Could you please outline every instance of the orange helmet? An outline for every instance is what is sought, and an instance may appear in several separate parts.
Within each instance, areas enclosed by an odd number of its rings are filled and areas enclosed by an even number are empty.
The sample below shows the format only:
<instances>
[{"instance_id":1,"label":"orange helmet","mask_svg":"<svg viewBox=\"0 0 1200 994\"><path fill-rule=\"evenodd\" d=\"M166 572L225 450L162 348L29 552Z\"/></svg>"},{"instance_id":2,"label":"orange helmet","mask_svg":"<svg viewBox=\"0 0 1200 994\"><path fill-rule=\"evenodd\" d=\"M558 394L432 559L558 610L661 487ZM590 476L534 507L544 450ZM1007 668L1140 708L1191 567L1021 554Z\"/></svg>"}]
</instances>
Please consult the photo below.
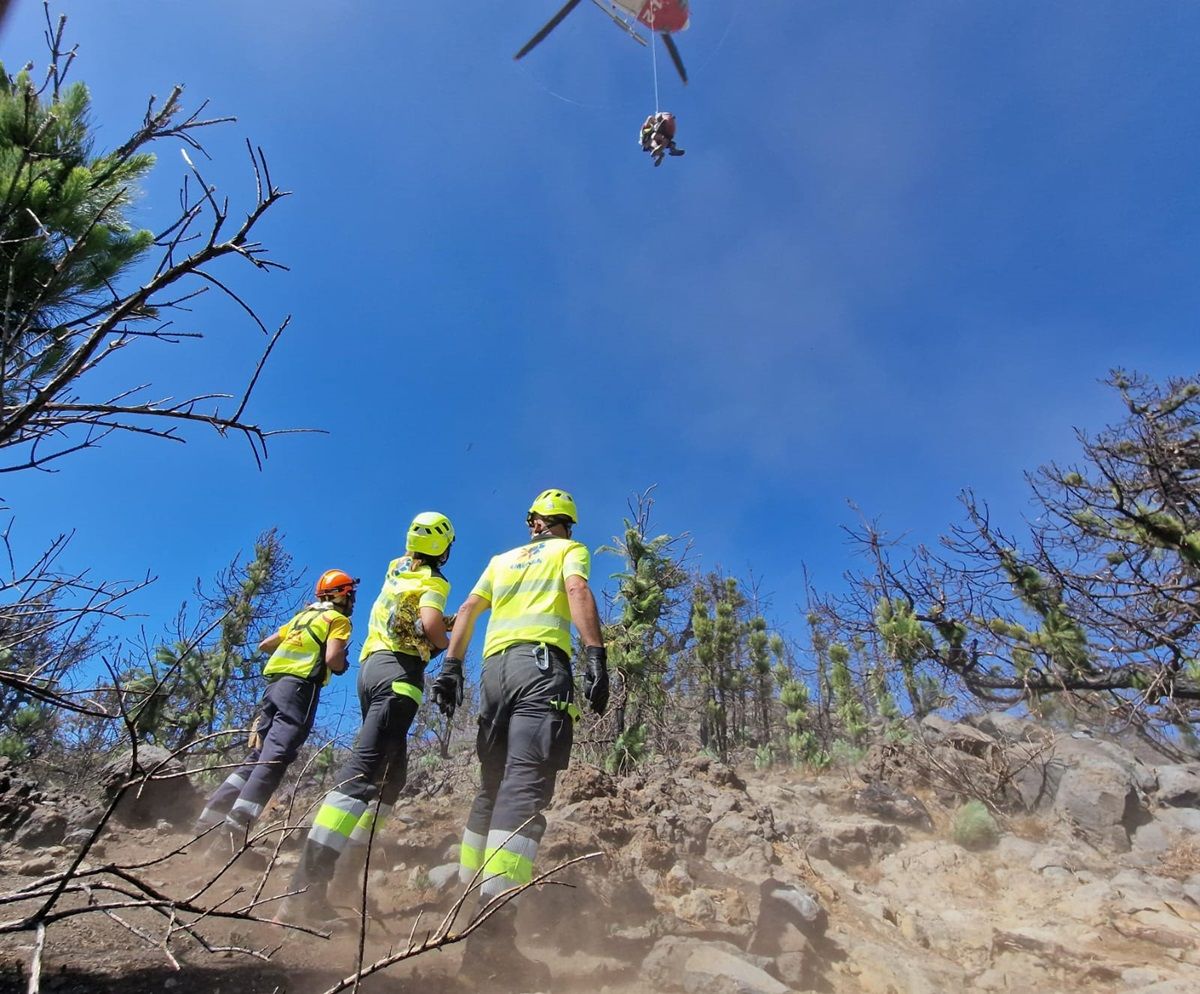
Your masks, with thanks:
<instances>
[{"instance_id":1,"label":"orange helmet","mask_svg":"<svg viewBox=\"0 0 1200 994\"><path fill-rule=\"evenodd\" d=\"M341 595L345 596L354 594L358 581L339 569L332 569L323 573L317 582L315 590L316 597L321 600L327 600Z\"/></svg>"}]
</instances>

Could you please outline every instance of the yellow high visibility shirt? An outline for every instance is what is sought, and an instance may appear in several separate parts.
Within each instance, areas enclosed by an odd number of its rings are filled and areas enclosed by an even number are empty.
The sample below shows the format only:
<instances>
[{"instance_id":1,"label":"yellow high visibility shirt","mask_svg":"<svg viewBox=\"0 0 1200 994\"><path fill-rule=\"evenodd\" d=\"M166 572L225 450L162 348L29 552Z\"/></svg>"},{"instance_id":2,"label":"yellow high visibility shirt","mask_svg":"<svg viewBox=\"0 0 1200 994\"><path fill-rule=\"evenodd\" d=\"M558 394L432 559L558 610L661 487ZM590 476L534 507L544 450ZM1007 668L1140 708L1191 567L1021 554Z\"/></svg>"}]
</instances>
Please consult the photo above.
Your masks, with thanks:
<instances>
[{"instance_id":1,"label":"yellow high visibility shirt","mask_svg":"<svg viewBox=\"0 0 1200 994\"><path fill-rule=\"evenodd\" d=\"M406 555L391 561L381 590L372 607L367 636L360 653L360 662L374 651L389 651L421 656L420 638L413 627L420 608L430 607L444 614L451 587L443 575L427 564L416 566L411 557Z\"/></svg>"},{"instance_id":2,"label":"yellow high visibility shirt","mask_svg":"<svg viewBox=\"0 0 1200 994\"><path fill-rule=\"evenodd\" d=\"M576 575L588 580L590 569L590 553L583 544L569 539L556 537L539 537L525 545L493 557L471 593L490 602L491 612L485 638L484 657L489 657L518 642L544 643L558 647L569 655L571 651L571 619L565 581L568 576Z\"/></svg>"},{"instance_id":3,"label":"yellow high visibility shirt","mask_svg":"<svg viewBox=\"0 0 1200 994\"><path fill-rule=\"evenodd\" d=\"M263 672L265 676L291 675L306 679L321 679L322 685L327 684L332 674L325 666L324 650L329 638L336 638L349 642L352 630L351 620L326 602L317 602L301 611L290 621L276 632L282 640L265 665Z\"/></svg>"}]
</instances>

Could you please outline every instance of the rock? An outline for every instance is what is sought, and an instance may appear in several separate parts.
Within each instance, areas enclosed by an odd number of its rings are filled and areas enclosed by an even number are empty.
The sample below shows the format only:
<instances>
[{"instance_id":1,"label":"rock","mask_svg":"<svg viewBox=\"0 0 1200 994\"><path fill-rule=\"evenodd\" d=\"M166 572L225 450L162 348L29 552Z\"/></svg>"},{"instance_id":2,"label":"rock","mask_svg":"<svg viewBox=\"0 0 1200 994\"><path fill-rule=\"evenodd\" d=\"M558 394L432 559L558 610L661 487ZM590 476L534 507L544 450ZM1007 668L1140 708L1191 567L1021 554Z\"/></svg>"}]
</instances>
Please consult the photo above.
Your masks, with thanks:
<instances>
[{"instance_id":1,"label":"rock","mask_svg":"<svg viewBox=\"0 0 1200 994\"><path fill-rule=\"evenodd\" d=\"M988 734L963 723L951 722L937 715L931 714L921 720L920 729L925 741L932 745L946 746L955 751L981 758L987 757L999 747L999 743Z\"/></svg>"},{"instance_id":2,"label":"rock","mask_svg":"<svg viewBox=\"0 0 1200 994\"><path fill-rule=\"evenodd\" d=\"M676 862L662 878L662 888L667 894L677 897L690 891L695 885L685 865L681 862Z\"/></svg>"},{"instance_id":3,"label":"rock","mask_svg":"<svg viewBox=\"0 0 1200 994\"><path fill-rule=\"evenodd\" d=\"M805 986L807 975L807 961L810 955L801 951L785 952L776 957L774 962L775 972L779 979L793 989L800 989Z\"/></svg>"},{"instance_id":4,"label":"rock","mask_svg":"<svg viewBox=\"0 0 1200 994\"><path fill-rule=\"evenodd\" d=\"M1147 967L1135 967L1121 971L1120 980L1129 988L1141 988L1156 983L1165 979L1162 970Z\"/></svg>"},{"instance_id":5,"label":"rock","mask_svg":"<svg viewBox=\"0 0 1200 994\"><path fill-rule=\"evenodd\" d=\"M143 745L138 747L138 768L133 774L144 778L148 773L153 775L125 788L113 818L126 826L135 828L155 825L162 817L176 827L189 827L193 822L203 799L185 774L183 764L163 748ZM131 778L131 753L126 749L105 765L102 778L106 798L111 800ZM162 780L152 774L168 777Z\"/></svg>"},{"instance_id":6,"label":"rock","mask_svg":"<svg viewBox=\"0 0 1200 994\"><path fill-rule=\"evenodd\" d=\"M1179 837L1179 832L1172 829L1161 821L1156 821L1137 827L1131 839L1131 847L1134 851L1153 853L1162 853L1170 850Z\"/></svg>"},{"instance_id":7,"label":"rock","mask_svg":"<svg viewBox=\"0 0 1200 994\"><path fill-rule=\"evenodd\" d=\"M642 974L655 990L683 991L687 994L787 994L789 988L769 974L753 959L731 944L722 942L707 942L684 937L669 936L659 940L642 963Z\"/></svg>"},{"instance_id":8,"label":"rock","mask_svg":"<svg viewBox=\"0 0 1200 994\"><path fill-rule=\"evenodd\" d=\"M829 919L817 894L805 885L797 883L785 883L773 878L760 884L760 900L756 925L748 949L755 954L773 956L783 951L800 951L787 948L788 936L792 930L809 939L817 939L825 935Z\"/></svg>"},{"instance_id":9,"label":"rock","mask_svg":"<svg viewBox=\"0 0 1200 994\"><path fill-rule=\"evenodd\" d=\"M40 849L63 841L67 831L67 821L64 815L53 808L38 806L32 811L29 817L13 837L13 844L23 849Z\"/></svg>"},{"instance_id":10,"label":"rock","mask_svg":"<svg viewBox=\"0 0 1200 994\"><path fill-rule=\"evenodd\" d=\"M32 857L19 864L15 871L18 875L39 877L53 873L56 867L56 860L52 857L43 855Z\"/></svg>"},{"instance_id":11,"label":"rock","mask_svg":"<svg viewBox=\"0 0 1200 994\"><path fill-rule=\"evenodd\" d=\"M858 813L868 815L883 821L895 822L920 826L926 830L931 830L934 825L927 809L921 800L910 794L905 793L886 783L877 782L869 784L854 795L853 808Z\"/></svg>"},{"instance_id":12,"label":"rock","mask_svg":"<svg viewBox=\"0 0 1200 994\"><path fill-rule=\"evenodd\" d=\"M685 921L697 923L710 923L716 920L717 916L716 905L709 893L703 889L695 889L679 897L675 903L675 912L677 916Z\"/></svg>"},{"instance_id":13,"label":"rock","mask_svg":"<svg viewBox=\"0 0 1200 994\"><path fill-rule=\"evenodd\" d=\"M997 739L1010 743L1042 743L1050 741L1053 737L1051 732L1043 725L1029 719L1017 717L1000 712L990 712L965 719L965 723Z\"/></svg>"},{"instance_id":14,"label":"rock","mask_svg":"<svg viewBox=\"0 0 1200 994\"><path fill-rule=\"evenodd\" d=\"M454 889L458 883L459 877L459 865L455 862L434 867L426 872L432 888L440 893L449 891Z\"/></svg>"},{"instance_id":15,"label":"rock","mask_svg":"<svg viewBox=\"0 0 1200 994\"><path fill-rule=\"evenodd\" d=\"M1188 979L1179 979L1165 980L1135 989L1135 994L1194 994L1197 989L1197 979L1192 978Z\"/></svg>"},{"instance_id":16,"label":"rock","mask_svg":"<svg viewBox=\"0 0 1200 994\"><path fill-rule=\"evenodd\" d=\"M762 825L743 814L732 812L726 814L713 824L707 834L705 854L708 858L729 859L743 855L750 849L758 849L769 861L771 853L766 831Z\"/></svg>"},{"instance_id":17,"label":"rock","mask_svg":"<svg viewBox=\"0 0 1200 994\"><path fill-rule=\"evenodd\" d=\"M1156 796L1159 804L1172 807L1200 807L1200 767L1195 764L1175 764L1160 766L1156 769L1158 782Z\"/></svg>"},{"instance_id":18,"label":"rock","mask_svg":"<svg viewBox=\"0 0 1200 994\"><path fill-rule=\"evenodd\" d=\"M1066 850L1055 847L1044 847L1030 860L1029 867L1033 872L1041 873L1050 868L1060 868L1070 871L1080 870L1082 864L1078 856Z\"/></svg>"},{"instance_id":19,"label":"rock","mask_svg":"<svg viewBox=\"0 0 1200 994\"><path fill-rule=\"evenodd\" d=\"M1100 755L1076 759L1064 772L1053 803L1055 813L1070 824L1085 840L1109 850L1126 853L1131 847L1130 834L1140 822L1149 819L1130 771L1113 762L1108 762Z\"/></svg>"},{"instance_id":20,"label":"rock","mask_svg":"<svg viewBox=\"0 0 1200 994\"><path fill-rule=\"evenodd\" d=\"M897 850L904 841L903 833L897 826L873 821L849 821L825 824L824 832L816 837L810 844L807 851L810 856L825 860L841 868L868 863L878 853L888 853Z\"/></svg>"},{"instance_id":21,"label":"rock","mask_svg":"<svg viewBox=\"0 0 1200 994\"><path fill-rule=\"evenodd\" d=\"M1200 836L1200 809L1181 807L1159 808L1155 815L1155 822L1181 834L1192 836Z\"/></svg>"}]
</instances>

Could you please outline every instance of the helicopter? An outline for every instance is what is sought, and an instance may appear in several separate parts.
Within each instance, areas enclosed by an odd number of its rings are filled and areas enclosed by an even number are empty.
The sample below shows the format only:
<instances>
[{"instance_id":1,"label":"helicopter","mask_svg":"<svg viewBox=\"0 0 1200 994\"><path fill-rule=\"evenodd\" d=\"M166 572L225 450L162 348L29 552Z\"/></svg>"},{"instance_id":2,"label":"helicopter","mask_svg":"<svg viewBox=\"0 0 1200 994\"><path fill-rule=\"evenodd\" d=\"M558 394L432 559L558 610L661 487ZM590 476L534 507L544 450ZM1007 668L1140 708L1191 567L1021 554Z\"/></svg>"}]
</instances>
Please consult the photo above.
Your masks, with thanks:
<instances>
[{"instance_id":1,"label":"helicopter","mask_svg":"<svg viewBox=\"0 0 1200 994\"><path fill-rule=\"evenodd\" d=\"M690 22L689 0L591 0L620 27L640 44L646 45L647 41L638 31L636 25L640 23L660 35L678 73L684 84L688 82L687 74L677 47L671 35L687 28ZM577 7L581 0L569 0L514 56L514 60L520 60L542 41Z\"/></svg>"}]
</instances>

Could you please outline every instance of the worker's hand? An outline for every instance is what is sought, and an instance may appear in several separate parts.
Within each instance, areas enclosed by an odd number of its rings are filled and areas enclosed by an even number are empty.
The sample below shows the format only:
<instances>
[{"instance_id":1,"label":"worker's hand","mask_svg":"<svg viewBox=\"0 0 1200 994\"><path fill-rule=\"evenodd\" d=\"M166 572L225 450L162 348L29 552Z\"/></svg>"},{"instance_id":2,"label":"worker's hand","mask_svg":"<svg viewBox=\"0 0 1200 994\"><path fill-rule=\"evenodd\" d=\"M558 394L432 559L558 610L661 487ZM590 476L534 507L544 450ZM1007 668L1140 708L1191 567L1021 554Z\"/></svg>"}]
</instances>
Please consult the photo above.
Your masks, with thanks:
<instances>
[{"instance_id":1,"label":"worker's hand","mask_svg":"<svg viewBox=\"0 0 1200 994\"><path fill-rule=\"evenodd\" d=\"M606 661L606 649L602 646L586 646L585 651L585 669L583 681L584 696L592 710L598 715L603 715L607 707L609 696L609 680Z\"/></svg>"},{"instance_id":2,"label":"worker's hand","mask_svg":"<svg viewBox=\"0 0 1200 994\"><path fill-rule=\"evenodd\" d=\"M452 717L457 707L463 703L464 695L463 661L457 658L447 657L443 662L439 677L433 682L432 693L433 701L444 716Z\"/></svg>"}]
</instances>

